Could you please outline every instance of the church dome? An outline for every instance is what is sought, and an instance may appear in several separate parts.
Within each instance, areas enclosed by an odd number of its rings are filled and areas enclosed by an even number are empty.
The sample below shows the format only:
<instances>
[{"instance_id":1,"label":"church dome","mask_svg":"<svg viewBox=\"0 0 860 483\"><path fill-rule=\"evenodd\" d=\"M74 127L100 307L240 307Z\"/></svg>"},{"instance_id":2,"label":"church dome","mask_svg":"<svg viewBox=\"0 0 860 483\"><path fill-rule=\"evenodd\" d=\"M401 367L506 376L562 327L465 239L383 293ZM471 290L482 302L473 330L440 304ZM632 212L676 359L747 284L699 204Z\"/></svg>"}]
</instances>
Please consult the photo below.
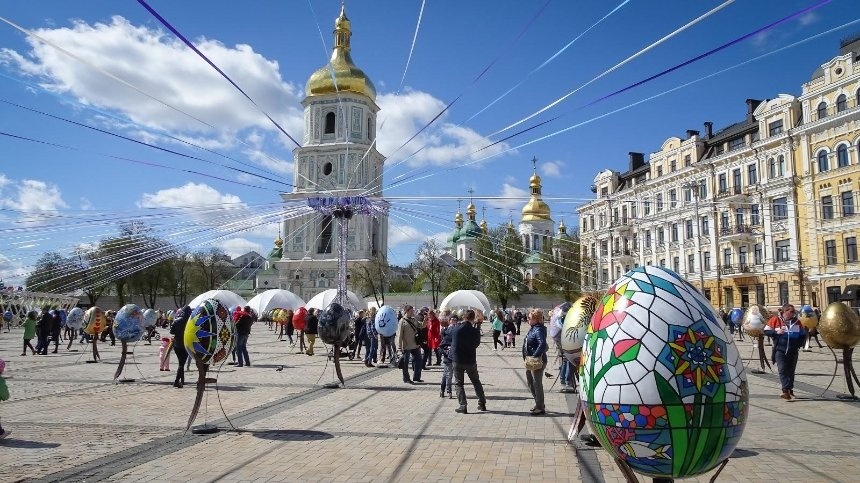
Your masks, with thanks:
<instances>
[{"instance_id":1,"label":"church dome","mask_svg":"<svg viewBox=\"0 0 860 483\"><path fill-rule=\"evenodd\" d=\"M364 95L375 101L376 97L376 90L369 77L353 63L350 53L351 24L345 13L345 7L342 7L340 15L336 20L334 33L335 43L330 62L313 73L308 80L306 86L306 93L307 97L331 94L339 92L350 92Z\"/></svg>"},{"instance_id":2,"label":"church dome","mask_svg":"<svg viewBox=\"0 0 860 483\"><path fill-rule=\"evenodd\" d=\"M552 221L550 215L550 207L541 199L541 192L542 188L540 176L536 173L536 165L537 159L534 157L532 161L534 165L533 174L529 180L529 184L531 196L530 199L522 209L522 222L539 221Z\"/></svg>"}]
</instances>

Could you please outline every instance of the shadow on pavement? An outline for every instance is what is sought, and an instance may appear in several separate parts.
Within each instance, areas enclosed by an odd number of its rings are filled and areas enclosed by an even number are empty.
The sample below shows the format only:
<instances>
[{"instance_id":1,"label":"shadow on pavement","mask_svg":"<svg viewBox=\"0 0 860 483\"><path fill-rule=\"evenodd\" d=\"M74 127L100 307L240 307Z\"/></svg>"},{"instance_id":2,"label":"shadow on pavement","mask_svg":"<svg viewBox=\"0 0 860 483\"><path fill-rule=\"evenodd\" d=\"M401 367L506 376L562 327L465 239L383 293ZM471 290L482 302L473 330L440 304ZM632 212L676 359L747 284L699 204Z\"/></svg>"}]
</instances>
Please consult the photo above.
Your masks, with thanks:
<instances>
[{"instance_id":1,"label":"shadow on pavement","mask_svg":"<svg viewBox=\"0 0 860 483\"><path fill-rule=\"evenodd\" d=\"M384 386L363 386L359 387L352 388L354 389L369 390L373 391L392 392L399 392L410 391L414 390L413 387L406 387Z\"/></svg>"},{"instance_id":2,"label":"shadow on pavement","mask_svg":"<svg viewBox=\"0 0 860 483\"><path fill-rule=\"evenodd\" d=\"M533 398L529 396L506 396L490 395L485 397L488 400L529 400Z\"/></svg>"},{"instance_id":3,"label":"shadow on pavement","mask_svg":"<svg viewBox=\"0 0 860 483\"><path fill-rule=\"evenodd\" d=\"M731 455L730 458L738 458L751 457L759 455L759 453L755 451L736 448Z\"/></svg>"},{"instance_id":4,"label":"shadow on pavement","mask_svg":"<svg viewBox=\"0 0 860 483\"><path fill-rule=\"evenodd\" d=\"M329 433L319 431L307 430L266 430L246 431L242 430L241 433L249 433L258 438L275 441L298 441L321 440L331 439L335 436Z\"/></svg>"},{"instance_id":5,"label":"shadow on pavement","mask_svg":"<svg viewBox=\"0 0 860 483\"><path fill-rule=\"evenodd\" d=\"M564 416L570 414L565 412L558 412L546 411L545 415L538 416L534 416L528 411L518 411L498 410L494 410L491 406L487 412L487 413L498 414L512 416L518 416L539 418L544 417ZM473 410L470 406L469 410L469 414L478 414L482 411Z\"/></svg>"},{"instance_id":6,"label":"shadow on pavement","mask_svg":"<svg viewBox=\"0 0 860 483\"><path fill-rule=\"evenodd\" d=\"M0 447L20 448L29 449L34 449L55 448L61 445L58 443L48 443L16 439L10 439L0 439Z\"/></svg>"}]
</instances>

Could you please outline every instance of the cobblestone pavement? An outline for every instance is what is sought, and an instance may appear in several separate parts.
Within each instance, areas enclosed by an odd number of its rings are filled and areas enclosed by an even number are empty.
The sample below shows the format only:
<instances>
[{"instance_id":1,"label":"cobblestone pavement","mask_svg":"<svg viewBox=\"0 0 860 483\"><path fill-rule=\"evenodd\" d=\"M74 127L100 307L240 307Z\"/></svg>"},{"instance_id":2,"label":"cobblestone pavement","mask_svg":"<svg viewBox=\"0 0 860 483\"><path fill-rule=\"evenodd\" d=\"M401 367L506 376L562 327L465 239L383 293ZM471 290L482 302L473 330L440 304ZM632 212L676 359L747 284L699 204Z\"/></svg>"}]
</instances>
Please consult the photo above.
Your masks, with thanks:
<instances>
[{"instance_id":1,"label":"cobblestone pavement","mask_svg":"<svg viewBox=\"0 0 860 483\"><path fill-rule=\"evenodd\" d=\"M256 326L249 343L253 366L240 368L225 365L217 375L219 391L208 391L197 422L215 423L223 430L213 435L185 434L184 429L193 401L196 370L189 372L185 389L172 388L174 373L158 371L158 344L138 343L123 375L137 381L114 385L112 378L119 356L119 345L99 344L103 362L87 365L88 345L73 344L74 351L45 356L20 356L21 329L0 333L0 356L7 360L8 383L12 398L0 405L0 419L11 435L0 441L0 481L317 481L568 481L609 482L624 481L608 453L600 449L568 444L566 437L577 395L559 394L551 379L546 379L548 415L534 418L526 413L533 403L525 383L518 350L492 351L489 336L479 351L479 367L488 397L488 413L478 413L470 386L470 415L455 414L456 401L439 397L439 366L423 373L424 384L404 385L397 369L368 368L358 361L343 361L346 388L334 389L323 387L336 379L323 347L312 357L300 354L261 325ZM831 352L818 349L801 355L796 392L802 399L788 403L777 398L778 382L773 374L750 375L751 417L738 450L721 476L719 481L860 481L860 403L833 399L846 386L840 374L829 392L820 397L834 372Z\"/></svg>"}]
</instances>

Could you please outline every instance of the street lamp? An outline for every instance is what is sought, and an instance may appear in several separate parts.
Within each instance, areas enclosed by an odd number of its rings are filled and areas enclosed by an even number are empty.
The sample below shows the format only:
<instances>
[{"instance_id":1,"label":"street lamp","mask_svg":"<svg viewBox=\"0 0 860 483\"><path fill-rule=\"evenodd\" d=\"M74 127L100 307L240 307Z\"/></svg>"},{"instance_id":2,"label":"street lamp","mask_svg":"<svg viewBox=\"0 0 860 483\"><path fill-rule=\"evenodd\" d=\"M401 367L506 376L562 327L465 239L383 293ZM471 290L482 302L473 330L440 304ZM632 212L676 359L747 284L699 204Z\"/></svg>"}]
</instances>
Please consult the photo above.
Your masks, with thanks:
<instances>
[{"instance_id":1,"label":"street lamp","mask_svg":"<svg viewBox=\"0 0 860 483\"><path fill-rule=\"evenodd\" d=\"M699 195L700 197L699 185L693 180L682 185L682 188L690 190L692 195L694 198L694 221L696 225L696 232L699 238L699 245L701 242L701 221L699 215ZM700 290L704 295L704 267L702 261L702 250L700 245L697 250L698 252L699 272Z\"/></svg>"}]
</instances>

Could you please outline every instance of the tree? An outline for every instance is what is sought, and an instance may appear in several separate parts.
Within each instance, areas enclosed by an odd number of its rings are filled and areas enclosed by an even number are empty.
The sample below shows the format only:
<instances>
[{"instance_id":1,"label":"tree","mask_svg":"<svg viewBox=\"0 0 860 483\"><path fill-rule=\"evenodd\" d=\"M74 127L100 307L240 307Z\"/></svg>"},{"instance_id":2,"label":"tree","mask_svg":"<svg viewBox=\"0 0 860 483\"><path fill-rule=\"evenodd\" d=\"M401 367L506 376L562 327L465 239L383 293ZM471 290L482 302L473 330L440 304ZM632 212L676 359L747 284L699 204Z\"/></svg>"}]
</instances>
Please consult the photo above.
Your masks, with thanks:
<instances>
[{"instance_id":1,"label":"tree","mask_svg":"<svg viewBox=\"0 0 860 483\"><path fill-rule=\"evenodd\" d=\"M575 232L571 238L556 238L546 245L540 256L539 270L535 280L535 287L539 293L559 295L566 301L572 302L581 295L580 276L581 272L580 251L578 236Z\"/></svg>"},{"instance_id":2,"label":"tree","mask_svg":"<svg viewBox=\"0 0 860 483\"><path fill-rule=\"evenodd\" d=\"M442 289L443 282L448 271L448 265L442 257L444 251L440 243L436 239L428 238L421 244L416 253L415 266L421 278L430 285L431 298L434 307L438 307L439 303L439 295Z\"/></svg>"},{"instance_id":3,"label":"tree","mask_svg":"<svg viewBox=\"0 0 860 483\"><path fill-rule=\"evenodd\" d=\"M192 256L192 262L195 285L200 293L215 289L225 280L229 263L225 253L220 248L212 247L207 250L195 252Z\"/></svg>"},{"instance_id":4,"label":"tree","mask_svg":"<svg viewBox=\"0 0 860 483\"><path fill-rule=\"evenodd\" d=\"M384 305L384 295L389 279L389 266L387 261L384 256L377 256L372 258L368 263L361 262L353 264L350 273L350 280L355 288L362 293L362 296L373 295L378 305Z\"/></svg>"},{"instance_id":5,"label":"tree","mask_svg":"<svg viewBox=\"0 0 860 483\"><path fill-rule=\"evenodd\" d=\"M57 252L52 251L44 253L37 261L34 268L30 275L25 279L25 285L28 290L42 292L52 292L57 293L69 291L74 289L74 279L77 271L77 267L73 260L63 256Z\"/></svg>"},{"instance_id":6,"label":"tree","mask_svg":"<svg viewBox=\"0 0 860 483\"><path fill-rule=\"evenodd\" d=\"M141 295L147 308L155 308L156 303L158 296L167 288L168 274L171 269L172 258L166 260L160 261L151 266L132 274L129 278L129 286L134 293Z\"/></svg>"},{"instance_id":7,"label":"tree","mask_svg":"<svg viewBox=\"0 0 860 483\"><path fill-rule=\"evenodd\" d=\"M178 251L175 256L170 259L169 264L169 268L165 274L165 284L167 291L172 297L176 307L185 307L191 282L192 262L192 258L190 254L184 251Z\"/></svg>"},{"instance_id":8,"label":"tree","mask_svg":"<svg viewBox=\"0 0 860 483\"><path fill-rule=\"evenodd\" d=\"M479 238L476 245L477 267L484 285L485 293L492 294L500 303L505 310L510 299L516 299L525 288L523 281L524 263L526 256L521 240L510 224L506 227L497 227L489 230L486 235Z\"/></svg>"},{"instance_id":9,"label":"tree","mask_svg":"<svg viewBox=\"0 0 860 483\"><path fill-rule=\"evenodd\" d=\"M478 279L475 274L472 266L458 259L454 266L450 269L444 285L446 292L453 292L459 290L474 290L479 286Z\"/></svg>"}]
</instances>

